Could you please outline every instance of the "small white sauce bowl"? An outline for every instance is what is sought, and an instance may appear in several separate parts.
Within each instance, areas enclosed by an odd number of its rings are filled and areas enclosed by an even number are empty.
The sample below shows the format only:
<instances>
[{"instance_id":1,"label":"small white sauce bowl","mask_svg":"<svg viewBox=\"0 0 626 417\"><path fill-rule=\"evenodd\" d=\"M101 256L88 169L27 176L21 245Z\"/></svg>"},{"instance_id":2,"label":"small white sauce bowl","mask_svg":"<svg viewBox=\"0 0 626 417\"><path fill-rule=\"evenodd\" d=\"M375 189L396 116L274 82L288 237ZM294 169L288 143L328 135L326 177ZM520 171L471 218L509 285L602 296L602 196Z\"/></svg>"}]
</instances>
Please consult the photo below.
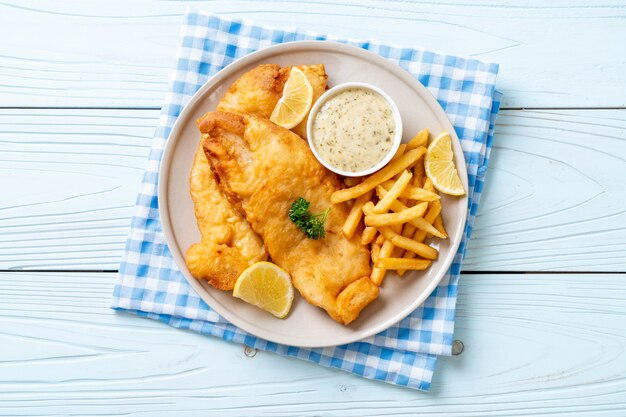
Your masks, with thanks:
<instances>
[{"instance_id":1,"label":"small white sauce bowl","mask_svg":"<svg viewBox=\"0 0 626 417\"><path fill-rule=\"evenodd\" d=\"M359 177L371 174L383 168L392 158L398 149L402 141L403 128L401 116L397 106L393 100L383 91L379 88L370 84L358 82L350 82L337 85L324 93L315 103L312 107L309 116L307 124L307 135L310 148L317 160L328 169L340 175L350 177ZM346 90L355 88L369 90L378 94L386 101L391 109L395 124L395 134L391 148L382 160L372 167L356 172L342 170L332 165L321 157L318 153L313 142L313 126L317 114L321 108L325 103L336 95Z\"/></svg>"}]
</instances>

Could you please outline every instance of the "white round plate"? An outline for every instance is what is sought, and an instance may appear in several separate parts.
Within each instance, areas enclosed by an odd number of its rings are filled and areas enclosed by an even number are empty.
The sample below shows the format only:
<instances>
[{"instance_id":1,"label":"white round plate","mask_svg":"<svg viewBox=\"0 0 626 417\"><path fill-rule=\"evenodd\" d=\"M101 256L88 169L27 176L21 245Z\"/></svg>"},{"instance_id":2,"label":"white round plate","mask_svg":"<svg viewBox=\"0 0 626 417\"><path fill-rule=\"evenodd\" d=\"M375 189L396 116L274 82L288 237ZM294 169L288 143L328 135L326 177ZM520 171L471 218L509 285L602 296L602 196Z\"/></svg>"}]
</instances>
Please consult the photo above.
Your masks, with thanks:
<instances>
[{"instance_id":1,"label":"white round plate","mask_svg":"<svg viewBox=\"0 0 626 417\"><path fill-rule=\"evenodd\" d=\"M452 136L456 167L467 190L467 172L461 145L448 118L433 96L411 75L390 61L357 47L322 41L305 41L280 44L245 56L223 69L200 88L180 114L167 142L159 173L158 202L165 238L176 263L189 283L206 303L224 318L240 328L256 336L273 342L302 347L318 347L340 345L356 341L383 331L403 319L425 301L443 277L451 264L461 239L466 219L468 202L466 196L460 198L442 196L443 220L450 238L445 240L433 239L432 245L440 249L439 257L426 272L407 272L402 279L391 271L386 276L378 299L364 309L358 319L347 326L337 323L324 311L309 304L297 294L291 311L286 319L278 319L232 296L230 292L220 291L192 277L184 263L184 253L191 244L200 240L189 189L189 176L195 151L201 137L194 122L206 112L215 110L218 102L230 85L245 72L265 63L273 63L285 66L324 63L328 77L329 87L346 82L361 82L373 84L386 92L396 103L401 113L404 126L403 142L407 142L421 129L428 128L432 136L446 130Z\"/></svg>"}]
</instances>

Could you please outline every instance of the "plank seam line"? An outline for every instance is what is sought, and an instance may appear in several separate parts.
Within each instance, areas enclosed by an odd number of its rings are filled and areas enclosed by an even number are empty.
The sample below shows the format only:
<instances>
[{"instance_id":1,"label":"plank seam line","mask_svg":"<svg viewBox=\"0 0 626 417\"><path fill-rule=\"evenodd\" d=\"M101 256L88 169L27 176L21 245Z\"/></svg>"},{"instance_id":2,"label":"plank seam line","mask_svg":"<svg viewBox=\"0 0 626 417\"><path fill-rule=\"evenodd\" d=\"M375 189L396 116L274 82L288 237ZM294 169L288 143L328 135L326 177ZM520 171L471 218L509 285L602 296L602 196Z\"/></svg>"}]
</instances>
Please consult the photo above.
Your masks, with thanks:
<instances>
[{"instance_id":1,"label":"plank seam line","mask_svg":"<svg viewBox=\"0 0 626 417\"><path fill-rule=\"evenodd\" d=\"M140 107L123 107L111 106L97 107L75 106L8 106L0 106L0 110L121 110L125 111L136 110L138 111L143 110L147 110L160 111L161 107L152 106Z\"/></svg>"},{"instance_id":2,"label":"plank seam line","mask_svg":"<svg viewBox=\"0 0 626 417\"><path fill-rule=\"evenodd\" d=\"M465 271L461 271L461 275L476 275L480 274L485 275L566 275L583 275L587 274L600 275L613 275L626 274L626 271L486 271L469 270Z\"/></svg>"},{"instance_id":3,"label":"plank seam line","mask_svg":"<svg viewBox=\"0 0 626 417\"><path fill-rule=\"evenodd\" d=\"M142 110L147 110L160 111L161 107L152 106L138 107L109 106L101 107L77 106L62 106L58 107L52 106L0 106L0 110L117 110L121 111ZM561 110L565 111L588 110L626 110L626 106L598 106L586 107L581 107L501 107L500 110L529 111Z\"/></svg>"},{"instance_id":4,"label":"plank seam line","mask_svg":"<svg viewBox=\"0 0 626 417\"><path fill-rule=\"evenodd\" d=\"M485 271L469 270L467 271L461 271L461 275L583 275L587 274L600 275L626 275L626 271ZM0 273L118 273L118 270L108 269L97 270L95 269L0 269Z\"/></svg>"},{"instance_id":5,"label":"plank seam line","mask_svg":"<svg viewBox=\"0 0 626 417\"><path fill-rule=\"evenodd\" d=\"M118 273L118 270L108 269L96 270L98 269L0 269L0 273Z\"/></svg>"},{"instance_id":6,"label":"plank seam line","mask_svg":"<svg viewBox=\"0 0 626 417\"><path fill-rule=\"evenodd\" d=\"M500 110L530 111L560 110L566 111L585 110L625 110L626 106L582 106L580 107L501 107Z\"/></svg>"}]
</instances>

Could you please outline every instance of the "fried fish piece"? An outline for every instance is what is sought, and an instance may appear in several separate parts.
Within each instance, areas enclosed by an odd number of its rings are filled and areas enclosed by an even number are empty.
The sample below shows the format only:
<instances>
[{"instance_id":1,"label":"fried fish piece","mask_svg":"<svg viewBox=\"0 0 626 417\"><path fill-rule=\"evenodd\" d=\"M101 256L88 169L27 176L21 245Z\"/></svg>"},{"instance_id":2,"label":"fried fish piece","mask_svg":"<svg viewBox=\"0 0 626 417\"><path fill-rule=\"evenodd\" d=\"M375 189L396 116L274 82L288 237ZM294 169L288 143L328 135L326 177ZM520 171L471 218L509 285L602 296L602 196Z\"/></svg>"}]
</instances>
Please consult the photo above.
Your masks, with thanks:
<instances>
[{"instance_id":1,"label":"fried fish piece","mask_svg":"<svg viewBox=\"0 0 626 417\"><path fill-rule=\"evenodd\" d=\"M201 241L190 246L185 255L185 261L190 272L196 279L205 279L214 287L223 290L232 290L237 279L243 270L254 263L268 258L262 239L255 233L245 219L227 199L222 192L201 147L195 156L190 175L190 192L194 205L195 214L202 237ZM281 67L275 64L266 64L258 67L242 75L229 89L217 107L244 114L255 114L269 118L276 104L282 95L284 85L290 74L291 67ZM326 89L326 75L323 64L297 66L305 73L313 88L315 101ZM306 119L293 130L306 138Z\"/></svg>"},{"instance_id":2,"label":"fried fish piece","mask_svg":"<svg viewBox=\"0 0 626 417\"><path fill-rule=\"evenodd\" d=\"M240 207L251 226L263 239L272 260L290 273L294 285L308 302L326 310L331 317L340 323L347 324L356 319L363 308L377 298L380 289L370 280L370 253L366 246L361 244L357 233L349 240L342 234L342 227L350 211L345 203L331 205L331 194L341 188L339 178L320 164L310 150L306 142L292 132L276 125L263 117L221 112L209 112L196 122L203 135L203 147L223 190L236 207ZM321 212L331 206L325 225L327 237L317 240L309 239L289 218L288 213L292 204L300 196L311 202L311 212Z\"/></svg>"},{"instance_id":3,"label":"fried fish piece","mask_svg":"<svg viewBox=\"0 0 626 417\"><path fill-rule=\"evenodd\" d=\"M281 67L276 64L262 64L241 76L229 89L222 98L217 108L217 111L241 113L251 115L258 115L268 119L281 96L286 82L290 75L292 67ZM313 104L327 90L327 76L323 63L313 65L301 65L297 66L306 76L313 89ZM301 123L291 130L306 140L306 128L308 117L308 113Z\"/></svg>"},{"instance_id":4,"label":"fried fish piece","mask_svg":"<svg viewBox=\"0 0 626 417\"><path fill-rule=\"evenodd\" d=\"M252 229L247 221L228 201L219 187L201 146L199 146L194 159L190 177L190 192L194 205L194 209L199 229L202 236L201 241L190 246L185 255L185 259L188 269L195 278L207 280L214 287L223 290L232 290L239 275L249 266L256 262L266 260L268 256L262 240Z\"/></svg>"}]
</instances>

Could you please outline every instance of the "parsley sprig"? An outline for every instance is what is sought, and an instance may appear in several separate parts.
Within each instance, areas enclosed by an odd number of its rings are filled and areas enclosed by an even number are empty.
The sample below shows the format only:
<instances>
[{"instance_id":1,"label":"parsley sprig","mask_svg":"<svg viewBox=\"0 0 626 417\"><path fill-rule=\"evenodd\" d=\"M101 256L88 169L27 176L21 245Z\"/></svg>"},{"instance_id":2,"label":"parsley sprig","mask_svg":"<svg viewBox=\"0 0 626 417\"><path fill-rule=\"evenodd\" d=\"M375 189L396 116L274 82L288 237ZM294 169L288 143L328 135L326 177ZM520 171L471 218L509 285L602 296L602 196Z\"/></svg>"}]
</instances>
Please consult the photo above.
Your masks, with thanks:
<instances>
[{"instance_id":1,"label":"parsley sprig","mask_svg":"<svg viewBox=\"0 0 626 417\"><path fill-rule=\"evenodd\" d=\"M310 202L299 196L293 203L289 211L289 217L292 222L305 233L306 236L311 239L319 239L325 237L324 223L330 210L330 206L325 212L313 215L309 212Z\"/></svg>"}]
</instances>

